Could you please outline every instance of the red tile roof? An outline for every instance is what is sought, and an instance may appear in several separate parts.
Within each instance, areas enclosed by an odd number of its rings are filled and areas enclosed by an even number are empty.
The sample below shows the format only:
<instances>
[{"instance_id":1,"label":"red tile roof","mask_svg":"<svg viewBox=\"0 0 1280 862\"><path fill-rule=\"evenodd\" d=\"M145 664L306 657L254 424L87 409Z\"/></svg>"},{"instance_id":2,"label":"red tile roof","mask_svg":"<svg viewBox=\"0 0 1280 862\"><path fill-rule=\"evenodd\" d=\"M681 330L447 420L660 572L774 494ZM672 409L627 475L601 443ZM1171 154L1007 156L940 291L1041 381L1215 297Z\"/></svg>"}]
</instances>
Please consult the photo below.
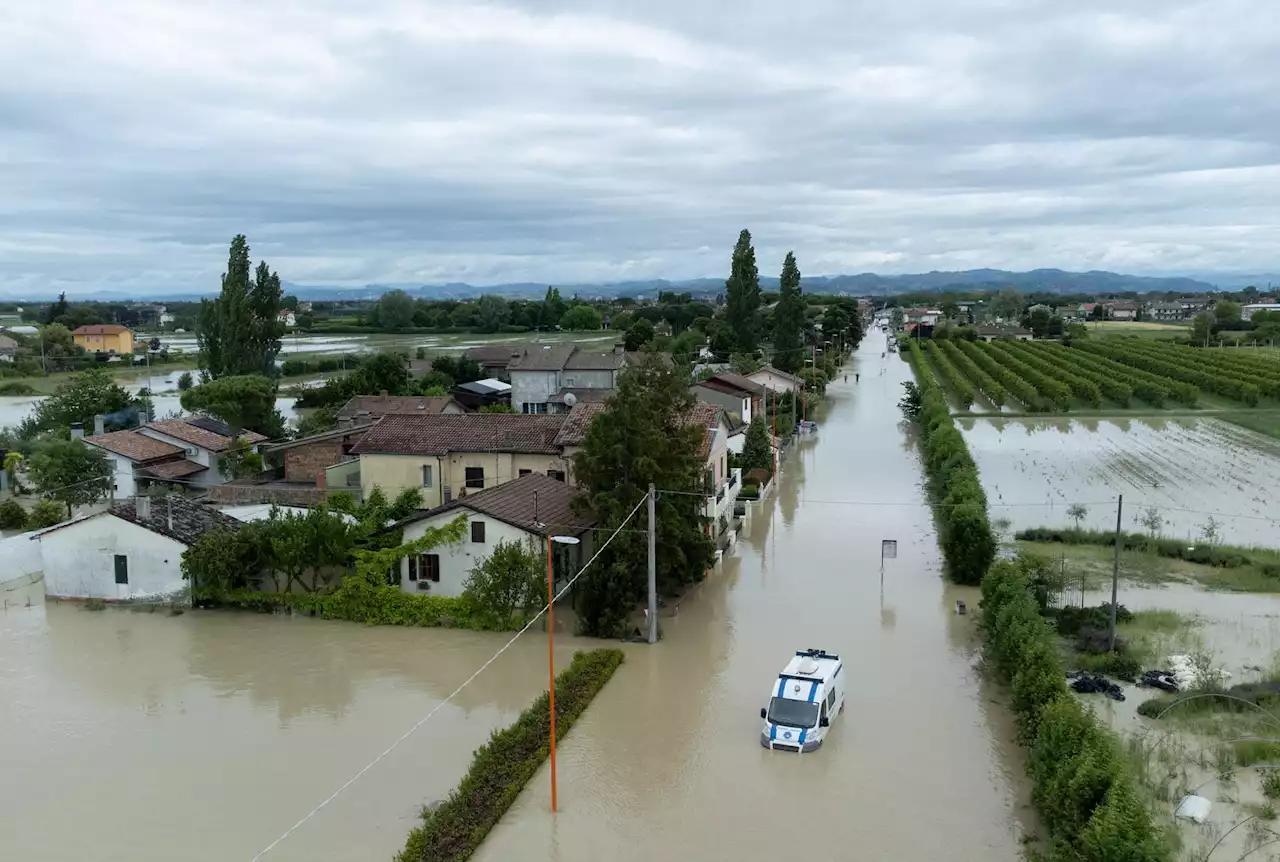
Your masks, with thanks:
<instances>
[{"instance_id":1,"label":"red tile roof","mask_svg":"<svg viewBox=\"0 0 1280 862\"><path fill-rule=\"evenodd\" d=\"M183 419L165 419L151 422L144 426L164 435L213 452L222 452L229 448L232 442L232 438L193 425ZM246 431L241 433L241 439L251 444L267 440L266 436L250 431Z\"/></svg>"},{"instance_id":2,"label":"red tile roof","mask_svg":"<svg viewBox=\"0 0 1280 862\"><path fill-rule=\"evenodd\" d=\"M179 459L147 465L143 471L160 479L173 479L186 477L206 470L206 466L184 459Z\"/></svg>"},{"instance_id":3,"label":"red tile roof","mask_svg":"<svg viewBox=\"0 0 1280 862\"><path fill-rule=\"evenodd\" d=\"M97 335L118 334L132 331L126 327L118 324L105 324L103 325L84 325L79 327L73 331L72 335Z\"/></svg>"},{"instance_id":4,"label":"red tile roof","mask_svg":"<svg viewBox=\"0 0 1280 862\"><path fill-rule=\"evenodd\" d=\"M349 399L337 413L338 419L354 418L363 412L375 417L400 414L441 414L451 405L455 405L458 411L464 410L451 396L402 396L356 395Z\"/></svg>"},{"instance_id":5,"label":"red tile roof","mask_svg":"<svg viewBox=\"0 0 1280 862\"><path fill-rule=\"evenodd\" d=\"M585 438L588 428L595 418L606 410L606 404L601 402L580 402L572 408L565 418L563 425L555 440L557 446L578 446L582 444Z\"/></svg>"},{"instance_id":6,"label":"red tile roof","mask_svg":"<svg viewBox=\"0 0 1280 862\"><path fill-rule=\"evenodd\" d=\"M575 510L573 502L581 493L565 483L538 473L532 473L508 482L457 498L443 506L413 516L403 523L421 520L458 509L467 509L496 519L536 535L578 535L596 524L595 516Z\"/></svg>"},{"instance_id":7,"label":"red tile roof","mask_svg":"<svg viewBox=\"0 0 1280 862\"><path fill-rule=\"evenodd\" d=\"M495 451L534 454L558 454L559 448L555 441L565 421L565 415L536 415L489 413L390 415L383 417L351 450L352 454L440 455L449 452L480 452Z\"/></svg>"},{"instance_id":8,"label":"red tile roof","mask_svg":"<svg viewBox=\"0 0 1280 862\"><path fill-rule=\"evenodd\" d=\"M122 456L136 462L143 462L183 455L184 449L145 435L132 429L85 437L84 442Z\"/></svg>"}]
</instances>

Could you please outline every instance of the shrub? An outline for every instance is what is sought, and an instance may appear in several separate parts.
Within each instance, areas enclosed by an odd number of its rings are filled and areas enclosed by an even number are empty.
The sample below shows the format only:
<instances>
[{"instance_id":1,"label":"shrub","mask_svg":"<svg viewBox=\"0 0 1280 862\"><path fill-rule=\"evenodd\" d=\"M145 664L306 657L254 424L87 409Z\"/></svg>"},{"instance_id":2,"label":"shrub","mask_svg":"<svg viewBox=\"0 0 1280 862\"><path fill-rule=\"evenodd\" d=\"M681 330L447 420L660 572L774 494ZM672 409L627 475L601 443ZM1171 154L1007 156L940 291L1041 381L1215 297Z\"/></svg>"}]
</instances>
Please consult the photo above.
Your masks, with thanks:
<instances>
[{"instance_id":1,"label":"shrub","mask_svg":"<svg viewBox=\"0 0 1280 862\"><path fill-rule=\"evenodd\" d=\"M961 434L954 425L946 399L926 364L919 345L912 341L906 344L907 357L916 377L915 389L918 399L918 410L914 410L913 420L920 430L920 442L927 481L926 486L932 503L939 534L939 542L951 579L959 583L978 584L994 557L997 544L986 509L987 501L979 481L976 467Z\"/></svg>"},{"instance_id":2,"label":"shrub","mask_svg":"<svg viewBox=\"0 0 1280 862\"><path fill-rule=\"evenodd\" d=\"M1141 801L1116 739L1079 700L1067 693L1062 665L1056 655L1054 631L1041 617L1032 589L1028 560L997 562L982 580L982 627L987 661L998 677L1013 686L1013 702L1020 739L1030 747L1029 770L1034 784L1033 799L1050 834L1053 858L1080 860L1134 860L1156 862L1170 858L1170 846Z\"/></svg>"},{"instance_id":3,"label":"shrub","mask_svg":"<svg viewBox=\"0 0 1280 862\"><path fill-rule=\"evenodd\" d=\"M493 734L490 741L476 750L469 770L449 797L437 809L423 812L423 824L412 831L396 862L451 862L470 858L548 756L550 740L549 699L545 691L512 725ZM556 678L556 739L561 740L625 659L622 652L614 648L575 653L571 666Z\"/></svg>"},{"instance_id":4,"label":"shrub","mask_svg":"<svg viewBox=\"0 0 1280 862\"><path fill-rule=\"evenodd\" d=\"M9 530L26 530L28 522L28 515L26 509L15 500L9 499L0 504L0 529Z\"/></svg>"},{"instance_id":5,"label":"shrub","mask_svg":"<svg viewBox=\"0 0 1280 862\"><path fill-rule=\"evenodd\" d=\"M65 508L54 500L41 500L33 507L28 516L27 525L29 529L42 529L61 523L64 519Z\"/></svg>"},{"instance_id":6,"label":"shrub","mask_svg":"<svg viewBox=\"0 0 1280 862\"><path fill-rule=\"evenodd\" d=\"M28 396L35 393L35 389L28 384L17 382L8 382L0 385L0 396Z\"/></svg>"}]
</instances>

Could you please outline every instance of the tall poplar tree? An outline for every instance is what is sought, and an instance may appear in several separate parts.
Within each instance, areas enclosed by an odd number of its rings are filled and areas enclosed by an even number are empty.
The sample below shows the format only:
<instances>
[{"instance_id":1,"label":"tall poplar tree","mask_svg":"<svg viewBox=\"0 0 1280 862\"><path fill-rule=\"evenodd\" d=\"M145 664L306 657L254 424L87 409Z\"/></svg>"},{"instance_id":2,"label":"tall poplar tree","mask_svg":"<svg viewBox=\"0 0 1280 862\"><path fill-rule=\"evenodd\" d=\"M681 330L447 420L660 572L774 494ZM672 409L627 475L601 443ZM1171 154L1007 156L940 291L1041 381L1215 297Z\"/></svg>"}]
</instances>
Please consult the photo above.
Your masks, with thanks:
<instances>
[{"instance_id":1,"label":"tall poplar tree","mask_svg":"<svg viewBox=\"0 0 1280 862\"><path fill-rule=\"evenodd\" d=\"M231 241L227 271L222 277L220 295L212 300L202 300L198 316L197 338L201 368L212 378L250 374L274 375L274 359L280 350L283 327L278 318L283 299L279 277L263 262L258 265L255 279L250 277L251 265L247 240L244 235L238 235Z\"/></svg>"},{"instance_id":2,"label":"tall poplar tree","mask_svg":"<svg viewBox=\"0 0 1280 862\"><path fill-rule=\"evenodd\" d=\"M733 250L730 275L726 282L727 319L734 333L736 353L754 353L758 347L759 337L757 315L761 303L758 268L749 230L743 229Z\"/></svg>"},{"instance_id":3,"label":"tall poplar tree","mask_svg":"<svg viewBox=\"0 0 1280 862\"><path fill-rule=\"evenodd\" d=\"M780 278L780 296L774 313L773 346L772 364L777 368L793 374L802 367L802 346L804 319L804 303L800 287L801 275L793 252L787 252Z\"/></svg>"}]
</instances>

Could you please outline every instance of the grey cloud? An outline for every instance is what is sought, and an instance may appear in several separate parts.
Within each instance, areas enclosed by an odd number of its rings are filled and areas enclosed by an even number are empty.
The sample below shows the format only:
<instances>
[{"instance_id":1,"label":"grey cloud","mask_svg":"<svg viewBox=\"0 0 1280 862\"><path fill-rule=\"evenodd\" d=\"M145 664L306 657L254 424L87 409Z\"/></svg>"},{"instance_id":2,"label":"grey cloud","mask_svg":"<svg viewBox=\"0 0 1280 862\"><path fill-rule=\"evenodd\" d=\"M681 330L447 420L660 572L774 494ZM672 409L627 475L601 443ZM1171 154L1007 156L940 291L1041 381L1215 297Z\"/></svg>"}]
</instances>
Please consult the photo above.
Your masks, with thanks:
<instances>
[{"instance_id":1,"label":"grey cloud","mask_svg":"<svg viewBox=\"0 0 1280 862\"><path fill-rule=\"evenodd\" d=\"M451 2L297 3L275 0L198 5L129 0L110 6L71 1L17 6L0 36L0 270L0 290L187 289L216 285L230 235L240 232L290 280L303 282L554 281L722 275L738 228L751 227L766 272L794 247L805 273L1048 266L1156 271L1273 269L1280 238L1280 108L1271 93L1280 67L1280 10L1267 0L1147 0L1119 5L1101 0L944 0L768 2Z\"/></svg>"}]
</instances>

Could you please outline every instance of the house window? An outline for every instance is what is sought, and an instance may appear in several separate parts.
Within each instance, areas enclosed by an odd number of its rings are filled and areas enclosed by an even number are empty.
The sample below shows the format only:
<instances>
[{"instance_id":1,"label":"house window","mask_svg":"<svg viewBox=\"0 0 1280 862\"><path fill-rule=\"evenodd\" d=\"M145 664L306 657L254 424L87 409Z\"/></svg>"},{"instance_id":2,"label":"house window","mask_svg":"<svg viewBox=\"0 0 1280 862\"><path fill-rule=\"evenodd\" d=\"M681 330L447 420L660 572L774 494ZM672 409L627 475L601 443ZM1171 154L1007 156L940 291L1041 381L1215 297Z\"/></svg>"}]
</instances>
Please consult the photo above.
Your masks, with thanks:
<instances>
[{"instance_id":1,"label":"house window","mask_svg":"<svg viewBox=\"0 0 1280 862\"><path fill-rule=\"evenodd\" d=\"M116 554L114 559L115 584L128 585L128 563L127 556Z\"/></svg>"},{"instance_id":2,"label":"house window","mask_svg":"<svg viewBox=\"0 0 1280 862\"><path fill-rule=\"evenodd\" d=\"M408 580L413 581L424 581L439 582L440 576L439 556L435 554L424 554L408 557Z\"/></svg>"},{"instance_id":3,"label":"house window","mask_svg":"<svg viewBox=\"0 0 1280 862\"><path fill-rule=\"evenodd\" d=\"M485 487L484 478L484 467L467 467L465 470L465 487L469 489L482 489Z\"/></svg>"},{"instance_id":4,"label":"house window","mask_svg":"<svg viewBox=\"0 0 1280 862\"><path fill-rule=\"evenodd\" d=\"M548 470L547 473L548 477L563 482L566 480L566 475L564 471L556 470Z\"/></svg>"},{"instance_id":5,"label":"house window","mask_svg":"<svg viewBox=\"0 0 1280 862\"><path fill-rule=\"evenodd\" d=\"M431 465L422 465L421 470L422 475L421 480L423 488L431 488L433 485L433 470Z\"/></svg>"},{"instance_id":6,"label":"house window","mask_svg":"<svg viewBox=\"0 0 1280 862\"><path fill-rule=\"evenodd\" d=\"M471 521L471 541L474 543L485 543L485 522L479 521Z\"/></svg>"},{"instance_id":7,"label":"house window","mask_svg":"<svg viewBox=\"0 0 1280 862\"><path fill-rule=\"evenodd\" d=\"M549 412L547 403L537 403L525 402L522 406L522 412L526 414L546 414Z\"/></svg>"},{"instance_id":8,"label":"house window","mask_svg":"<svg viewBox=\"0 0 1280 862\"><path fill-rule=\"evenodd\" d=\"M521 477L528 475L532 472L531 469L525 469L523 468L518 470L518 476Z\"/></svg>"}]
</instances>

